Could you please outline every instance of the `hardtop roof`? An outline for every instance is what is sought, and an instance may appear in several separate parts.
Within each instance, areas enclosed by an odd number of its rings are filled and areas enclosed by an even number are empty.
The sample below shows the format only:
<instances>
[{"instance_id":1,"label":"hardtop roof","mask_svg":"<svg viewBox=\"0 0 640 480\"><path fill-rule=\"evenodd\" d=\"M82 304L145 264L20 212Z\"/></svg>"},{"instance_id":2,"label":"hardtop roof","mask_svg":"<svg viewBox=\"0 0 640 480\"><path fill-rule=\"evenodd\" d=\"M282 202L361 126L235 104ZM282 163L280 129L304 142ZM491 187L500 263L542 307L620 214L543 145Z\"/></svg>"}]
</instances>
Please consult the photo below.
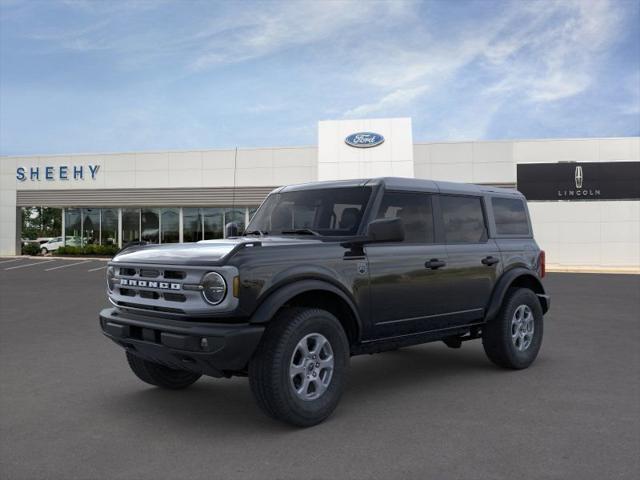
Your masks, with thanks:
<instances>
[{"instance_id":1,"label":"hardtop roof","mask_svg":"<svg viewBox=\"0 0 640 480\"><path fill-rule=\"evenodd\" d=\"M452 193L474 195L482 195L488 193L517 196L522 197L523 195L515 189L480 185L468 183L441 181L400 177L378 177L372 178L328 181L319 181L300 184L289 185L278 188L273 192L284 192L336 188L364 186L373 186L384 185L387 189L402 190L423 191L437 193Z\"/></svg>"}]
</instances>

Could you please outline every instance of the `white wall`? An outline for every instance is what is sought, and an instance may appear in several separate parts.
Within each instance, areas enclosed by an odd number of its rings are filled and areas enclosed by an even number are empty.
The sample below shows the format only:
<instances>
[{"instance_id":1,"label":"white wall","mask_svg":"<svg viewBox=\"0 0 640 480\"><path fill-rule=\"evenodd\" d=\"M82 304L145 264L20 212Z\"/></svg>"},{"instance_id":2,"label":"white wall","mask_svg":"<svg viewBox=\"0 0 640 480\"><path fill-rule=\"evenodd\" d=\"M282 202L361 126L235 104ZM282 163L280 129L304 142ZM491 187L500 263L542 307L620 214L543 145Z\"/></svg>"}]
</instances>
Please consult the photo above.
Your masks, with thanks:
<instances>
[{"instance_id":1,"label":"white wall","mask_svg":"<svg viewBox=\"0 0 640 480\"><path fill-rule=\"evenodd\" d=\"M17 213L16 204L16 184L14 163L10 159L0 158L0 255L11 255L15 254L16 250L17 237L16 232Z\"/></svg>"},{"instance_id":2,"label":"white wall","mask_svg":"<svg viewBox=\"0 0 640 480\"><path fill-rule=\"evenodd\" d=\"M16 246L16 190L63 189L155 188L229 187L234 185L234 166L237 162L235 185L240 186L279 186L285 184L310 182L317 178L317 147L282 148L240 149L235 160L235 150L216 150L78 155L66 155L19 157L4 157L0 159L0 255L15 255L19 250L19 241ZM61 166L84 166L84 180L60 180L57 175ZM40 179L19 181L16 177L16 169L20 166L25 167L28 173L31 167L40 167ZM45 169L48 165L54 167L54 180L45 180ZM93 180L88 171L88 165L101 165ZM72 170L67 176L72 177Z\"/></svg>"},{"instance_id":3,"label":"white wall","mask_svg":"<svg viewBox=\"0 0 640 480\"><path fill-rule=\"evenodd\" d=\"M548 264L565 267L577 266L640 269L640 201L583 201L581 202L529 202L535 237L541 248L545 249Z\"/></svg>"},{"instance_id":4,"label":"white wall","mask_svg":"<svg viewBox=\"0 0 640 480\"><path fill-rule=\"evenodd\" d=\"M229 187L234 185L235 150L203 150L201 151L159 152L81 155L45 156L3 158L2 162L10 174L14 188L21 190L40 189L141 188ZM237 169L235 181L237 186L275 186L288 183L301 183L315 180L317 165L317 147L312 147L240 149L237 156ZM85 180L57 180L57 173L59 165L85 165ZM15 172L17 166L40 167L40 181L17 181ZM45 166L55 166L56 180L48 181L43 178ZM101 165L94 181L87 173L87 165Z\"/></svg>"},{"instance_id":5,"label":"white wall","mask_svg":"<svg viewBox=\"0 0 640 480\"><path fill-rule=\"evenodd\" d=\"M559 201L539 202L531 201L529 205L537 241L547 254L547 263L561 267L592 267L640 270L640 201ZM532 163L566 161L603 162L608 161L640 161L640 137L619 138L524 141L514 142L514 159L516 163Z\"/></svg>"},{"instance_id":6,"label":"white wall","mask_svg":"<svg viewBox=\"0 0 640 480\"><path fill-rule=\"evenodd\" d=\"M598 162L603 161L640 161L640 137L625 138L577 139L483 142L439 142L416 144L414 148L415 178L489 184L516 183L516 166L521 163L548 163L564 161ZM546 251L548 264L560 267L606 267L640 269L640 201L582 201L562 202L558 201L540 202L531 201L529 204L536 238L541 247Z\"/></svg>"},{"instance_id":7,"label":"white wall","mask_svg":"<svg viewBox=\"0 0 640 480\"><path fill-rule=\"evenodd\" d=\"M502 141L498 142L474 142L426 143L414 145L415 178L474 183L487 183L491 184L508 183L516 183L516 169L514 159L514 143L509 141Z\"/></svg>"},{"instance_id":8,"label":"white wall","mask_svg":"<svg viewBox=\"0 0 640 480\"><path fill-rule=\"evenodd\" d=\"M414 177L412 128L410 118L392 118L390 119L380 119L321 121L318 127L318 180L331 180L378 177L385 176ZM386 139L383 143L377 146L369 148L356 148L345 144L345 137L358 132L373 132L381 135Z\"/></svg>"},{"instance_id":9,"label":"white wall","mask_svg":"<svg viewBox=\"0 0 640 480\"><path fill-rule=\"evenodd\" d=\"M394 119L331 121L319 122L319 147L244 149L238 151L236 181L237 186L274 186L318 180L395 176L422 178L492 184L515 184L517 164L566 161L640 161L640 138L570 139L480 142L433 142L413 145L410 119ZM234 150L204 150L198 151L0 158L0 255L16 253L16 189L136 188L225 187L234 185ZM640 269L640 201L533 202L529 204L537 240L546 251L549 264L560 266L610 267ZM42 178L44 167L48 166L100 164L101 168L95 180L73 181L17 181L16 166L40 166ZM359 131L372 131L386 136L381 146L365 149L351 148L343 142L346 136Z\"/></svg>"}]
</instances>

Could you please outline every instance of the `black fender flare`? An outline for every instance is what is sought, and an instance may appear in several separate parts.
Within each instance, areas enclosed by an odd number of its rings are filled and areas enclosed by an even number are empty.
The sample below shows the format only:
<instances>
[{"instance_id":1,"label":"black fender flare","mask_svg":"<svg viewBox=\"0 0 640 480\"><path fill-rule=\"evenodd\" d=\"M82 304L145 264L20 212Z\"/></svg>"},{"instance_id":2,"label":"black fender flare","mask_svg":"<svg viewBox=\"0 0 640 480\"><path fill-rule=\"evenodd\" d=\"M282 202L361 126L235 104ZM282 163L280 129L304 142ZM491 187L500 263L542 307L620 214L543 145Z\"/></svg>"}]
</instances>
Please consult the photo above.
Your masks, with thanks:
<instances>
[{"instance_id":1,"label":"black fender flare","mask_svg":"<svg viewBox=\"0 0 640 480\"><path fill-rule=\"evenodd\" d=\"M290 282L275 288L259 305L250 318L250 323L257 324L268 323L271 319L286 302L298 295L305 292L321 290L334 294L341 298L348 306L357 324L358 334L362 333L362 323L356 307L352 299L341 289L328 281L313 279L303 279Z\"/></svg>"},{"instance_id":2,"label":"black fender flare","mask_svg":"<svg viewBox=\"0 0 640 480\"><path fill-rule=\"evenodd\" d=\"M549 297L546 293L539 277L536 273L529 269L521 267L517 267L507 271L501 275L493 290L488 306L486 310L485 321L493 319L498 313L502 305L505 296L509 288L519 279L524 279L537 295L545 314L549 308L550 301Z\"/></svg>"}]
</instances>

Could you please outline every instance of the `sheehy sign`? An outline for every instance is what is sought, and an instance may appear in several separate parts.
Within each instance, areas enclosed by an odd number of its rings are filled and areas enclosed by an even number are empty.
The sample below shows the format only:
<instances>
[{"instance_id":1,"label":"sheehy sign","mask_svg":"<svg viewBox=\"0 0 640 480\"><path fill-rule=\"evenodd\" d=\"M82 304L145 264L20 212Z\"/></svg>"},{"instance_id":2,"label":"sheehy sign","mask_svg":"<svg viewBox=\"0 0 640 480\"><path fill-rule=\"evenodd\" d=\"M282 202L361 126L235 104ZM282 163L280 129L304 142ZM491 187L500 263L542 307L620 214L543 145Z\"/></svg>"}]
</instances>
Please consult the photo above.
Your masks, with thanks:
<instances>
[{"instance_id":1,"label":"sheehy sign","mask_svg":"<svg viewBox=\"0 0 640 480\"><path fill-rule=\"evenodd\" d=\"M88 179L95 180L101 165L88 164L90 165L61 165L57 166L29 167L19 166L16 170L16 179L21 182L28 181L38 181L42 180L53 181L59 180L63 181L72 180L83 180Z\"/></svg>"},{"instance_id":2,"label":"sheehy sign","mask_svg":"<svg viewBox=\"0 0 640 480\"><path fill-rule=\"evenodd\" d=\"M556 163L522 164L517 165L517 188L529 200L568 200L572 201L587 200L631 200L640 199L640 162L634 161L623 161L619 162L578 162Z\"/></svg>"}]
</instances>

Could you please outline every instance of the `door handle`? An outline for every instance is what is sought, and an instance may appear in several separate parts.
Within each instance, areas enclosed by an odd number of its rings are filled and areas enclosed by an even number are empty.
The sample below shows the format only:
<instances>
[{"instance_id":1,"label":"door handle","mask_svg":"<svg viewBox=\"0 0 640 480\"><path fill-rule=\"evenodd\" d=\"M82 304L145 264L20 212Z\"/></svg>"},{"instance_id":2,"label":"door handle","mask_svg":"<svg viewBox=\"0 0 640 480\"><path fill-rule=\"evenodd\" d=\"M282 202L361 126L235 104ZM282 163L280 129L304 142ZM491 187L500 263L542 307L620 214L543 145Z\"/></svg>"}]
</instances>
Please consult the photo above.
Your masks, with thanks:
<instances>
[{"instance_id":1,"label":"door handle","mask_svg":"<svg viewBox=\"0 0 640 480\"><path fill-rule=\"evenodd\" d=\"M446 266L446 262L438 259L431 259L425 263L425 267L428 268L435 270L439 268Z\"/></svg>"},{"instance_id":2,"label":"door handle","mask_svg":"<svg viewBox=\"0 0 640 480\"><path fill-rule=\"evenodd\" d=\"M498 263L500 261L498 258L491 256L487 256L481 260L481 263L487 266L491 266Z\"/></svg>"}]
</instances>

